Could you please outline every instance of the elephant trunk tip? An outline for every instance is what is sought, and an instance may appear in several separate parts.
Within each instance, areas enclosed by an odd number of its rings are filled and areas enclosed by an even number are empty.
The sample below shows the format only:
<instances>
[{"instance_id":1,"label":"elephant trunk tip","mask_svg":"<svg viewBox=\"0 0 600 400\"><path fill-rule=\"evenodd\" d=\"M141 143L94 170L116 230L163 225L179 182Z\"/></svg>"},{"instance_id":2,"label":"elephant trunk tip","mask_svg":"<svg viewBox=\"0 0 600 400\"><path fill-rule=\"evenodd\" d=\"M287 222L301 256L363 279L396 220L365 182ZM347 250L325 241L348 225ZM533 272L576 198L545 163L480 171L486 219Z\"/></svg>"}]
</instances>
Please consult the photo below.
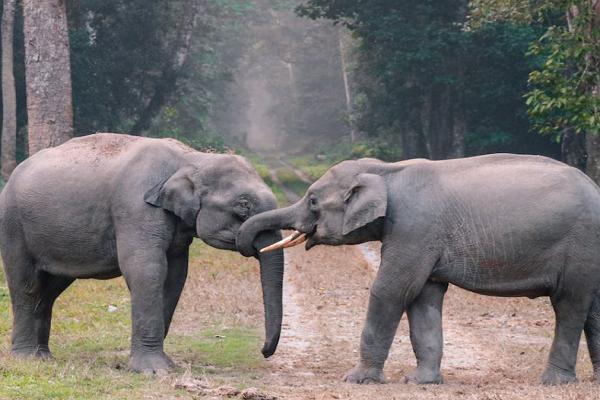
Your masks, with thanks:
<instances>
[{"instance_id":1,"label":"elephant trunk tip","mask_svg":"<svg viewBox=\"0 0 600 400\"><path fill-rule=\"evenodd\" d=\"M261 351L262 355L263 354L264 358L268 358L272 356L276 351L278 345L279 339L279 335L276 335L278 336L269 340L266 340Z\"/></svg>"}]
</instances>

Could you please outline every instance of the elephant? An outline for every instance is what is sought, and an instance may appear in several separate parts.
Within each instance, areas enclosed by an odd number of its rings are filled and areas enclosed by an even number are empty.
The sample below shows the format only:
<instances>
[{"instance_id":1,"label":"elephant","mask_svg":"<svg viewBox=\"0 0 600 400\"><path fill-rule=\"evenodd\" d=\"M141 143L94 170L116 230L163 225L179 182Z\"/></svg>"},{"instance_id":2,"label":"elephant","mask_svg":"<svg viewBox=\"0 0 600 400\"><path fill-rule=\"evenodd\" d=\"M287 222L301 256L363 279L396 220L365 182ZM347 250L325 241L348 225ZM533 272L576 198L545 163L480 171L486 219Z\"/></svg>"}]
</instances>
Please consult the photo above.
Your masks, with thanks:
<instances>
[{"instance_id":1,"label":"elephant","mask_svg":"<svg viewBox=\"0 0 600 400\"><path fill-rule=\"evenodd\" d=\"M247 160L238 155L201 153L176 140L139 137L112 133L99 133L70 140L61 145L38 152L16 167L0 196L0 247L13 309L12 355L50 358L49 341L53 301L76 279L108 279L123 276L130 292L132 325L129 369L150 374L164 374L175 365L164 351L163 344L187 276L189 246L195 236L214 248L237 251L235 240L238 228L249 216L278 207L274 195ZM266 340L262 351L266 358L275 352L281 331L282 303L283 251L268 255L255 253L260 265L265 315ZM281 231L267 230L256 239L256 247L281 239Z\"/></svg>"},{"instance_id":2,"label":"elephant","mask_svg":"<svg viewBox=\"0 0 600 400\"><path fill-rule=\"evenodd\" d=\"M600 381L600 188L583 173L560 162L542 156L495 154L474 157L435 161L419 159L388 163L372 159L344 161L332 167L308 189L304 197L289 207L268 211L247 220L238 231L237 242L241 254L252 255L254 238L263 231L282 228L296 230L289 237L262 250L280 249L306 242L306 251L318 244L330 245L355 244L371 241L381 241L381 263L370 291L366 321L362 332L358 365L345 375L345 381L356 383L384 383L383 369L402 314L407 313L412 347L417 361L417 368L405 378L407 382L442 384L440 369L442 354L442 303L449 283L479 294L495 296L549 297L556 316L555 333L547 365L541 377L542 384L560 384L576 381L575 366L581 333L585 331L595 381Z\"/></svg>"}]
</instances>

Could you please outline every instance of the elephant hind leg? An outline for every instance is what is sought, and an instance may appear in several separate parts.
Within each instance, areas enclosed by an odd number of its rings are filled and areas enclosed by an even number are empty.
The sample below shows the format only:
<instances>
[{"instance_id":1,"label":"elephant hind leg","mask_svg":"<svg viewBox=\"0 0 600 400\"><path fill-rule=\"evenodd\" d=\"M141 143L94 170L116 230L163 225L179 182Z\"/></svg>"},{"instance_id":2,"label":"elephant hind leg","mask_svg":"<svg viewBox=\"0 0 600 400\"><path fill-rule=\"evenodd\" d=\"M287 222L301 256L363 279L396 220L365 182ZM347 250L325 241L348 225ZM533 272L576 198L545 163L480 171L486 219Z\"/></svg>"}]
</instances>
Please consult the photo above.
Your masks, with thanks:
<instances>
[{"instance_id":1,"label":"elephant hind leg","mask_svg":"<svg viewBox=\"0 0 600 400\"><path fill-rule=\"evenodd\" d=\"M547 367L541 378L542 383L546 385L552 385L577 382L575 370L580 339L592 301L591 297L581 293L575 294L569 293L566 295L557 295L551 298L556 317L555 334L551 349Z\"/></svg>"},{"instance_id":2,"label":"elephant hind leg","mask_svg":"<svg viewBox=\"0 0 600 400\"><path fill-rule=\"evenodd\" d=\"M600 295L597 295L594 300L591 307L586 320L584 329L588 348L593 367L594 375L594 381L600 384Z\"/></svg>"},{"instance_id":3,"label":"elephant hind leg","mask_svg":"<svg viewBox=\"0 0 600 400\"><path fill-rule=\"evenodd\" d=\"M51 275L44 272L37 272L27 283L23 282L19 285L12 285L11 292L14 316L12 338L12 354L18 357L34 356L41 358L50 358L51 354L48 346L49 340L53 304L56 299L75 279Z\"/></svg>"},{"instance_id":4,"label":"elephant hind leg","mask_svg":"<svg viewBox=\"0 0 600 400\"><path fill-rule=\"evenodd\" d=\"M442 383L442 377L440 371L440 366L443 350L442 313L443 299L448 287L448 283L427 282L420 294L407 309L411 342L417 361L417 368L405 378L406 382L412 382L422 384L437 384Z\"/></svg>"}]
</instances>

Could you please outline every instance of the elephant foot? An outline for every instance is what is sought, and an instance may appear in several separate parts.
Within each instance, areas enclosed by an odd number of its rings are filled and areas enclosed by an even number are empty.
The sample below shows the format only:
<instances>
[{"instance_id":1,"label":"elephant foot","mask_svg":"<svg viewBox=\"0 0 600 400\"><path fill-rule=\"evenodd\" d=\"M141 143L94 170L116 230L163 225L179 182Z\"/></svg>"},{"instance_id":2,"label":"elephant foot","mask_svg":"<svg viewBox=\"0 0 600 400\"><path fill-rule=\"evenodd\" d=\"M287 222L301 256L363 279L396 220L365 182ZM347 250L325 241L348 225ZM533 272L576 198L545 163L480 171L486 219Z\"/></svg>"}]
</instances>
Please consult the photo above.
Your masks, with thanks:
<instances>
[{"instance_id":1,"label":"elephant foot","mask_svg":"<svg viewBox=\"0 0 600 400\"><path fill-rule=\"evenodd\" d=\"M416 369L405 377L405 383L422 384L442 384L443 380L441 375L439 371L432 371L431 369L421 368L417 367Z\"/></svg>"},{"instance_id":2,"label":"elephant foot","mask_svg":"<svg viewBox=\"0 0 600 400\"><path fill-rule=\"evenodd\" d=\"M562 370L556 368L548 367L542 375L540 380L543 385L558 385L572 383L578 382L575 373Z\"/></svg>"},{"instance_id":3,"label":"elephant foot","mask_svg":"<svg viewBox=\"0 0 600 400\"><path fill-rule=\"evenodd\" d=\"M152 375L162 376L167 374L175 365L173 362L163 351L155 353L136 353L131 356L129 363L129 367L132 371Z\"/></svg>"},{"instance_id":4,"label":"elephant foot","mask_svg":"<svg viewBox=\"0 0 600 400\"><path fill-rule=\"evenodd\" d=\"M373 367L369 367L359 363L356 367L351 370L345 375L344 380L346 382L360 384L380 384L385 383L385 380L383 372L381 368Z\"/></svg>"},{"instance_id":5,"label":"elephant foot","mask_svg":"<svg viewBox=\"0 0 600 400\"><path fill-rule=\"evenodd\" d=\"M593 383L598 384L600 384L600 371L596 372L595 371L592 379Z\"/></svg>"},{"instance_id":6,"label":"elephant foot","mask_svg":"<svg viewBox=\"0 0 600 400\"><path fill-rule=\"evenodd\" d=\"M36 345L32 346L17 346L12 348L11 353L13 357L22 359L29 358L34 358L42 360L45 360L53 358L51 352L47 346L41 346Z\"/></svg>"}]
</instances>

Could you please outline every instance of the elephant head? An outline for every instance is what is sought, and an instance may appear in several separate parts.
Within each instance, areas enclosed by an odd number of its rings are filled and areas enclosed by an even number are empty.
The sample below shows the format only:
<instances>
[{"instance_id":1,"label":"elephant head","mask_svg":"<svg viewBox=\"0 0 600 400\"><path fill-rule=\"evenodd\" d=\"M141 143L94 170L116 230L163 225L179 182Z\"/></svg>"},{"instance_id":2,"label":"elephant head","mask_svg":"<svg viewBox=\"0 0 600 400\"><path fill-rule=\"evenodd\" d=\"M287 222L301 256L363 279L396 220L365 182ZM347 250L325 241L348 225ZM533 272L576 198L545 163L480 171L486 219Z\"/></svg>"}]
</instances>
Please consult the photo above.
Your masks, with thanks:
<instances>
[{"instance_id":1,"label":"elephant head","mask_svg":"<svg viewBox=\"0 0 600 400\"><path fill-rule=\"evenodd\" d=\"M242 157L230 155L204 154L198 153L196 157L189 159L161 178L158 184L146 192L144 198L145 202L153 206L162 208L180 220L189 229L193 229L196 236L213 247L229 250L237 250L235 238L242 223L252 216L277 207L277 203L273 194L250 164ZM257 257L260 263L261 275L265 313L266 340L262 352L265 357L269 357L275 352L280 336L282 316L282 287L284 262L282 251L262 255L256 250L282 238L279 230L263 230L251 241L244 255Z\"/></svg>"},{"instance_id":2,"label":"elephant head","mask_svg":"<svg viewBox=\"0 0 600 400\"><path fill-rule=\"evenodd\" d=\"M376 171L384 165L377 160L364 159L356 161L345 161L333 167L310 187L302 199L289 207L266 212L251 218L243 224L238 233L237 244L241 254L251 254L253 250L252 243L261 232L276 229L295 229L294 233L281 241L262 249L263 253L300 244L306 240L306 250L318 244L336 245L347 244L355 244L378 239L381 234L383 217L386 215L388 194L385 179Z\"/></svg>"}]
</instances>

